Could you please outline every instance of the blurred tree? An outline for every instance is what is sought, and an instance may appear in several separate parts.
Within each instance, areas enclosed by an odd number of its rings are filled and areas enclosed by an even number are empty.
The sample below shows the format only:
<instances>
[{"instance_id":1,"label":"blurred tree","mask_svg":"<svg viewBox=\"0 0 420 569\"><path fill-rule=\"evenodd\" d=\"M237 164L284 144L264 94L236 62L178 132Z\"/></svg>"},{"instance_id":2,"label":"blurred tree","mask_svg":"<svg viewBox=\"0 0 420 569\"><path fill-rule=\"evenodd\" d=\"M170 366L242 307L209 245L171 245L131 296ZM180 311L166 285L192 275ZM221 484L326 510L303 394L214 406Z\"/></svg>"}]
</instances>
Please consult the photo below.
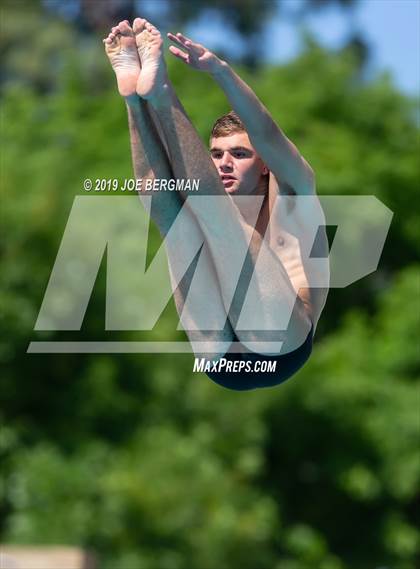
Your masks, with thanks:
<instances>
[{"instance_id":1,"label":"blurred tree","mask_svg":"<svg viewBox=\"0 0 420 569\"><path fill-rule=\"evenodd\" d=\"M1 28L0 51L3 62L0 85L16 83L24 87L35 87L44 92L57 88L56 80L64 64L62 57L66 50L83 49L83 57L89 60L94 59L99 37L103 37L116 22L125 19L133 20L140 13L165 29L182 29L199 21L219 22L234 39L218 49L220 56L235 60L253 69L262 63L262 49L266 41L265 35L268 22L275 16L303 24L308 15L333 5L344 7L343 17L347 17L353 31L345 45L358 55L361 69L369 56L366 42L357 30L352 15L358 0L330 0L322 3L317 0L304 0L296 5L280 1L236 0L218 0L210 3L206 0L191 2L184 0L160 0L156 3L137 0L109 0L100 3L96 0L21 0L17 3L7 0L1 8L0 24ZM21 42L23 22L36 31L36 42L32 38L30 51L27 42ZM240 45L241 49L235 49L234 43Z\"/></svg>"},{"instance_id":2,"label":"blurred tree","mask_svg":"<svg viewBox=\"0 0 420 569\"><path fill-rule=\"evenodd\" d=\"M419 326L418 310L413 313L413 301L419 290L420 265L415 264L400 273L394 278L391 288L377 300L377 313L371 319L360 309L349 313L340 331L315 346L316 354L311 363L301 371L299 381L292 382L283 393L276 391L269 409L270 433L266 450L268 466L261 483L271 487L270 496L277 500L287 530L284 542L287 551L311 551L310 538L306 537L307 545L296 546L294 535L296 526L299 536L303 527L317 531L331 550L350 567L413 567L420 552L420 534L417 524L416 506L420 481L420 456L417 448L420 431L420 416L418 403L420 371L420 351L413 331Z\"/></svg>"},{"instance_id":3,"label":"blurred tree","mask_svg":"<svg viewBox=\"0 0 420 569\"><path fill-rule=\"evenodd\" d=\"M237 401L238 394L223 391L198 376L185 382L190 366L181 361L176 374L171 371L173 364L168 357L150 367L149 378L154 396L138 405L139 416L123 446L99 438L94 433L69 454L55 442L39 441L35 446L19 448L16 434L9 427L0 440L7 457L8 471L4 492L9 507L4 540L20 543L74 543L96 548L104 568L204 567L286 568L317 567L332 569L385 566L414 569L416 556L420 553L420 533L416 525L416 497L420 479L420 462L418 453L419 415L416 403L419 388L420 354L412 329L418 319L406 300L418 291L419 265L402 272L378 303L378 313L371 322L361 311L350 313L338 334L325 339L299 377L278 389L251 393ZM85 383L98 378L98 393L111 388L99 366L83 378ZM107 411L114 413L110 400L122 397L113 385ZM82 410L97 404L100 394L82 404ZM80 402L72 426L79 432Z\"/></svg>"},{"instance_id":4,"label":"blurred tree","mask_svg":"<svg viewBox=\"0 0 420 569\"><path fill-rule=\"evenodd\" d=\"M83 32L95 32L102 35L117 22L124 19L131 21L138 15L151 18L158 27L180 29L199 20L218 21L228 29L234 32L234 37L243 43L243 49L240 61L247 66L254 67L260 63L262 54L261 49L264 39L264 31L269 20L279 13L282 18L301 23L311 13L318 12L335 5L341 8L344 16L351 20L352 10L359 0L303 0L293 4L278 0L266 0L262 2L258 0L199 0L192 2L188 0L160 0L156 3L142 0L106 0L98 10L98 0L50 0L44 3L46 8L73 20L79 30ZM234 56L231 43L227 41L222 53L228 57ZM358 35L358 42L366 47L362 38Z\"/></svg>"}]
</instances>

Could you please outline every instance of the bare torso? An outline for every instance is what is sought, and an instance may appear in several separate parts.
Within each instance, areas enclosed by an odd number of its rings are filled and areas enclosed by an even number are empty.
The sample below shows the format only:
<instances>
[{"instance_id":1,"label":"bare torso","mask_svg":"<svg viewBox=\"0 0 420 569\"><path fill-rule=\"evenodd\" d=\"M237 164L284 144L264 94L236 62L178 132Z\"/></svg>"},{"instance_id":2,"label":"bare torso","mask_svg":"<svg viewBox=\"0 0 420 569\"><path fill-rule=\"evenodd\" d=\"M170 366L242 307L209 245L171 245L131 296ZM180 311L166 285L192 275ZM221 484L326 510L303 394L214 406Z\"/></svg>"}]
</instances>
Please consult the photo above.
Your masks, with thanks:
<instances>
[{"instance_id":1,"label":"bare torso","mask_svg":"<svg viewBox=\"0 0 420 569\"><path fill-rule=\"evenodd\" d=\"M302 242L313 242L314 231L313 226L314 219L325 220L323 214L321 206L315 192L311 195L315 198L309 208L304 200L299 200L295 192L288 185L280 184L271 173L268 190L269 200L264 204L265 212L261 215L262 221L260 228L264 233L264 226L270 217L270 222L266 231L265 238L273 252L277 255L286 270L294 289L302 301L315 329L326 301L328 290L327 286L323 288L311 286L321 278L323 282L329 282L328 244L327 237L322 221L320 223L321 228L317 231L317 243L318 244L316 274L313 265L310 265L306 257L302 252Z\"/></svg>"}]
</instances>

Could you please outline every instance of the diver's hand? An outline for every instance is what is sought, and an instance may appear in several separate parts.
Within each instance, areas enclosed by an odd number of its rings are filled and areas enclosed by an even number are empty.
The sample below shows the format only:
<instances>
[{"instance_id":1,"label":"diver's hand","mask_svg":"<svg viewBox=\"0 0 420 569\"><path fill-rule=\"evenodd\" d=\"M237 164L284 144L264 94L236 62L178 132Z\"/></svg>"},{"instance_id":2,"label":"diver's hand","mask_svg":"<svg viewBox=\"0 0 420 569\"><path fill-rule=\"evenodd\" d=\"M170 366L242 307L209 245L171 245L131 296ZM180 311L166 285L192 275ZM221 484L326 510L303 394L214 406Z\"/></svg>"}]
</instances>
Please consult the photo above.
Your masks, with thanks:
<instances>
[{"instance_id":1,"label":"diver's hand","mask_svg":"<svg viewBox=\"0 0 420 569\"><path fill-rule=\"evenodd\" d=\"M170 53L191 67L200 71L212 73L216 73L225 63L203 45L194 42L179 32L175 35L169 32L167 35L170 40L176 44L176 46L171 45L169 48Z\"/></svg>"}]
</instances>

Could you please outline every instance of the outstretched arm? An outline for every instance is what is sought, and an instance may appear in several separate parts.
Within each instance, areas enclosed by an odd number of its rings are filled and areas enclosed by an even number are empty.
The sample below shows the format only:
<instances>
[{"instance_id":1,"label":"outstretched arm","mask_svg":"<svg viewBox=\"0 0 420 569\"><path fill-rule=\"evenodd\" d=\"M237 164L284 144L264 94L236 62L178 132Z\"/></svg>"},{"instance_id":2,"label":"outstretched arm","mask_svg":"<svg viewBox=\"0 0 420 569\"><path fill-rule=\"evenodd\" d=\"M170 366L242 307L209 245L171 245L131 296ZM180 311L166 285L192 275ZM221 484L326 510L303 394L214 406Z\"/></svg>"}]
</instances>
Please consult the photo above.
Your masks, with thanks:
<instances>
[{"instance_id":1,"label":"outstretched arm","mask_svg":"<svg viewBox=\"0 0 420 569\"><path fill-rule=\"evenodd\" d=\"M252 90L225 61L220 60L217 56L201 45L193 42L185 36L179 33L175 35L169 32L168 36L177 46L170 46L170 52L185 63L196 69L210 73L223 90L231 105L242 121L255 149L267 166L277 179L285 182L291 186L297 194L310 194L314 192L314 175L312 169L300 154L296 147L286 136L272 118L268 111Z\"/></svg>"}]
</instances>

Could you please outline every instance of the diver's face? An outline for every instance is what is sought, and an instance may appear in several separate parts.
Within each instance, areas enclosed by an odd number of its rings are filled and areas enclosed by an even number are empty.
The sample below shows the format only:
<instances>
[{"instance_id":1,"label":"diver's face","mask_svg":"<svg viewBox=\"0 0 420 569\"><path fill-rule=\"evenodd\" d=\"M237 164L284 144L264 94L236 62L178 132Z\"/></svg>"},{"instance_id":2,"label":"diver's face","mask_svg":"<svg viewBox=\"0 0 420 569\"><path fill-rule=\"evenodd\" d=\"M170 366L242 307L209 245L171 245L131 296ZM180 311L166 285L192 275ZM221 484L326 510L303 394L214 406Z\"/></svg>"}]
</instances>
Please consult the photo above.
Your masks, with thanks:
<instances>
[{"instance_id":1,"label":"diver's face","mask_svg":"<svg viewBox=\"0 0 420 569\"><path fill-rule=\"evenodd\" d=\"M211 156L220 176L226 192L233 195L247 195L256 194L261 187L264 181L264 176L268 174L268 170L252 146L246 132L238 132L230 135L211 139Z\"/></svg>"}]
</instances>

